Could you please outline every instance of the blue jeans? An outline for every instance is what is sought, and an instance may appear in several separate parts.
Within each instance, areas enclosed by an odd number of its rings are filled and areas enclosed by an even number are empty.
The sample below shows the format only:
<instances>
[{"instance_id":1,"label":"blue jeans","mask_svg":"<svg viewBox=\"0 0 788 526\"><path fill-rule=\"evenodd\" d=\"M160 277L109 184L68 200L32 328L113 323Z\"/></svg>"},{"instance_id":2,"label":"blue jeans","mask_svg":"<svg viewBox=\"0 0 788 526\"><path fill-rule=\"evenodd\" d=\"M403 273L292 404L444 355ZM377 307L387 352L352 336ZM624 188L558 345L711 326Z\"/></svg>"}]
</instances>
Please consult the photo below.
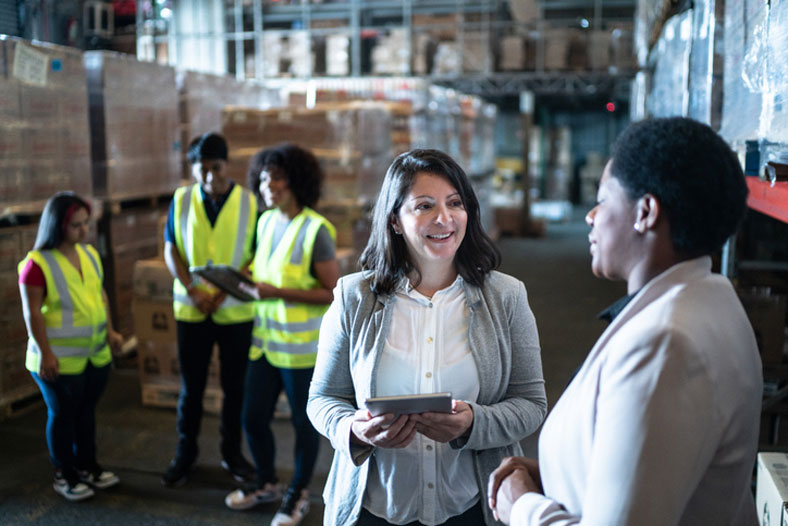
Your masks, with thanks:
<instances>
[{"instance_id":1,"label":"blue jeans","mask_svg":"<svg viewBox=\"0 0 788 526\"><path fill-rule=\"evenodd\" d=\"M275 456L275 439L270 425L280 392L284 389L292 412L292 424L295 430L295 467L293 479L289 485L292 490L300 490L307 487L312 477L319 449L320 437L307 417L306 410L309 386L312 378L313 368L301 369L288 369L273 367L264 356L248 363L246 374L243 415L243 423L248 443L256 468L257 483L261 486L269 482L277 482L274 464Z\"/></svg>"},{"instance_id":2,"label":"blue jeans","mask_svg":"<svg viewBox=\"0 0 788 526\"><path fill-rule=\"evenodd\" d=\"M106 386L109 375L110 365L95 367L89 361L86 368L82 373L73 375L61 374L53 382L42 380L36 372L30 372L38 385L48 409L48 415L46 429L46 438L52 464L58 470L62 470L64 477L71 482L77 481L77 471L81 469L91 470L96 467L96 441L95 409L98 401Z\"/></svg>"}]
</instances>

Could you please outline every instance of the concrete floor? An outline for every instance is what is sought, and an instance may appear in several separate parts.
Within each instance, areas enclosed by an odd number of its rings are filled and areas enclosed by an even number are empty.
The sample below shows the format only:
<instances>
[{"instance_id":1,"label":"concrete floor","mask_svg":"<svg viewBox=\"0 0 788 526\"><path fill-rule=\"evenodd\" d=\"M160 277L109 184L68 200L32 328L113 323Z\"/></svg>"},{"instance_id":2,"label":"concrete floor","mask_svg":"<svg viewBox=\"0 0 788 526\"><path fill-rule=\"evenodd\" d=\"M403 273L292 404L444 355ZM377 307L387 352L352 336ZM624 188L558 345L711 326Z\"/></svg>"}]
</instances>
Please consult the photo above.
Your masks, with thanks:
<instances>
[{"instance_id":1,"label":"concrete floor","mask_svg":"<svg viewBox=\"0 0 788 526\"><path fill-rule=\"evenodd\" d=\"M197 467L186 484L177 490L161 487L160 477L175 449L175 411L141 407L139 383L135 369L114 370L107 391L99 405L98 424L99 461L120 476L121 484L81 503L69 503L54 493L51 486L52 478L44 436L46 415L43 406L0 423L0 525L173 525L188 526L268 524L277 508L274 504L243 512L229 511L223 504L224 496L238 486L219 466L218 419L211 415L205 415L200 442L201 453ZM595 279L590 272L586 227L579 212L573 221L549 226L544 239L503 239L498 243L503 255L502 271L516 276L525 282L540 334L548 400L553 405L603 329L604 323L596 319L596 314L625 293L624 283L610 283ZM322 524L322 500L320 496L333 453L328 442L324 440L312 486L312 510L302 524L312 526ZM288 481L293 467L291 447L293 440L289 422L278 419L274 424L279 447L276 464L281 480ZM523 440L527 455L536 455L536 435Z\"/></svg>"}]
</instances>

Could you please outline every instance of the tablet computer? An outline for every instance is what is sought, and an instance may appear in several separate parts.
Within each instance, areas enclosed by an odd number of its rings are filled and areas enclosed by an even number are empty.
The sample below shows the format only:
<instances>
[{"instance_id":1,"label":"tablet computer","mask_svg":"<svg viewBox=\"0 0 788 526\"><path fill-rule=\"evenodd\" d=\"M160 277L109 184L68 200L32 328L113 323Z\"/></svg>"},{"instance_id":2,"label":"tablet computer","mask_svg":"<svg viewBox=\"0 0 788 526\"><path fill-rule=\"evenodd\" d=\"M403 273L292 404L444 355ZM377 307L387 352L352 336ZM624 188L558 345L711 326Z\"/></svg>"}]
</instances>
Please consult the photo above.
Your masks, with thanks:
<instances>
[{"instance_id":1,"label":"tablet computer","mask_svg":"<svg viewBox=\"0 0 788 526\"><path fill-rule=\"evenodd\" d=\"M254 282L248 277L236 269L228 265L208 265L204 266L189 267L190 272L204 279L224 292L233 297L242 301L255 301L254 297L239 287L241 282L254 287Z\"/></svg>"},{"instance_id":2,"label":"tablet computer","mask_svg":"<svg viewBox=\"0 0 788 526\"><path fill-rule=\"evenodd\" d=\"M386 396L380 397L368 398L365 403L367 409L373 417L388 413L392 413L396 415L403 414L409 414L429 412L451 412L452 408L452 396L450 392L409 395Z\"/></svg>"}]
</instances>

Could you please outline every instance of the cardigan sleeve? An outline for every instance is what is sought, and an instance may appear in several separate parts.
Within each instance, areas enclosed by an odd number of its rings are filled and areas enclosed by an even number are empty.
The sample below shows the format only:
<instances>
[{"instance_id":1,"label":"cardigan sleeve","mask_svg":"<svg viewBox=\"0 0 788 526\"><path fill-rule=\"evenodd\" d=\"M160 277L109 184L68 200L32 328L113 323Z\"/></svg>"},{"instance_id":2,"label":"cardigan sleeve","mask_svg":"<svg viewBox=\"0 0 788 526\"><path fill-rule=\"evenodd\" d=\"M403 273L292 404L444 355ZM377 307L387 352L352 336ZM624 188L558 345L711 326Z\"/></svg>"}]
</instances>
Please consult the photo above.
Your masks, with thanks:
<instances>
[{"instance_id":1,"label":"cardigan sleeve","mask_svg":"<svg viewBox=\"0 0 788 526\"><path fill-rule=\"evenodd\" d=\"M321 326L317 358L309 393L307 413L316 430L328 438L335 450L349 457L355 465L359 465L367 459L373 450L369 447L350 443L351 428L357 408L355 404L355 391L350 369L349 313L346 308L344 297L344 280L340 279L334 291L334 300L323 318Z\"/></svg>"},{"instance_id":2,"label":"cardigan sleeve","mask_svg":"<svg viewBox=\"0 0 788 526\"><path fill-rule=\"evenodd\" d=\"M508 380L499 399L491 404L470 403L474 414L474 421L469 437L452 440L451 446L455 448L488 449L507 446L516 443L537 430L542 423L547 412L547 406L542 369L539 342L535 319L528 303L525 285L516 279L517 286L513 294L508 294L509 299L501 308L489 309L491 325L498 334L480 334L472 335L487 352L490 338L499 338L499 355L487 357L488 361L500 361L502 370L495 376L488 371L486 381L499 383ZM514 278L507 277L506 287L510 286ZM508 379L504 368L507 363L509 367Z\"/></svg>"}]
</instances>

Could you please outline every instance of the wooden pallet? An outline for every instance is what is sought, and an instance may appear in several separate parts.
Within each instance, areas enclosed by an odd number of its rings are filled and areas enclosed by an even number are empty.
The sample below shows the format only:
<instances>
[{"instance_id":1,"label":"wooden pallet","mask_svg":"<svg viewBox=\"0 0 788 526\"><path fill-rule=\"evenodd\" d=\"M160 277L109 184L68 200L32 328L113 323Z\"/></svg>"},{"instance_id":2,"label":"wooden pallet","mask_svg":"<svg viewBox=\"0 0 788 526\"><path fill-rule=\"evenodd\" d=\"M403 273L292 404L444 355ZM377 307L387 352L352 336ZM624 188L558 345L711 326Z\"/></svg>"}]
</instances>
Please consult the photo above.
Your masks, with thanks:
<instances>
[{"instance_id":1,"label":"wooden pallet","mask_svg":"<svg viewBox=\"0 0 788 526\"><path fill-rule=\"evenodd\" d=\"M174 192L169 193L153 195L137 195L133 194L125 195L114 195L102 200L102 209L105 214L117 215L124 211L131 209L144 208L150 209L161 207L170 203Z\"/></svg>"},{"instance_id":2,"label":"wooden pallet","mask_svg":"<svg viewBox=\"0 0 788 526\"><path fill-rule=\"evenodd\" d=\"M142 384L142 402L143 406L170 408L176 408L180 390L180 385L176 382L171 383L150 383ZM206 387L203 402L203 407L204 411L212 414L220 414L222 406L223 394L220 388L212 387Z\"/></svg>"},{"instance_id":3,"label":"wooden pallet","mask_svg":"<svg viewBox=\"0 0 788 526\"><path fill-rule=\"evenodd\" d=\"M44 402L40 392L34 384L32 387L23 389L4 395L0 399L0 421L10 418L16 417L37 409L43 406Z\"/></svg>"}]
</instances>

